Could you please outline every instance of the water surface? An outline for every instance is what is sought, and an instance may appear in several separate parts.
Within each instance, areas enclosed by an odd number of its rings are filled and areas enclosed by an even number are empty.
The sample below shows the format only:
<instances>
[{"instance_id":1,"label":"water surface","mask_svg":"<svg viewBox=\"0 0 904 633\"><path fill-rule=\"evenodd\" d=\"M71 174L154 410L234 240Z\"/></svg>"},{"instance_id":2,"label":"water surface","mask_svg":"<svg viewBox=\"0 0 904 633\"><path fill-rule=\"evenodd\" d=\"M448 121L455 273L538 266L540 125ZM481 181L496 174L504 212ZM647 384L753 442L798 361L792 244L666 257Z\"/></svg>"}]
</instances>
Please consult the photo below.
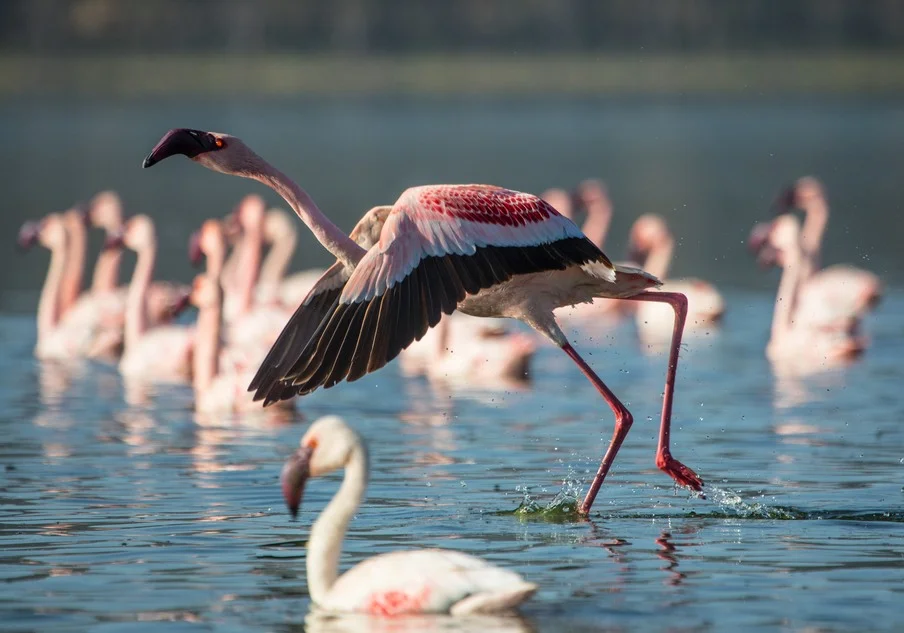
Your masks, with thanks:
<instances>
[{"instance_id":1,"label":"water surface","mask_svg":"<svg viewBox=\"0 0 904 633\"><path fill-rule=\"evenodd\" d=\"M515 514L523 504L541 507L585 487L611 434L612 415L562 352L544 346L536 358L534 388L525 392L443 392L399 375L393 364L358 382L315 393L300 402L298 422L280 425L259 417L200 419L191 414L188 388L162 387L145 405L128 405L116 369L95 364L60 369L31 359L34 328L31 316L0 316L0 464L5 468L0 493L0 620L5 631L151 631L166 630L301 631L309 607L304 570L304 545L311 522L336 489L338 477L310 482L299 521L291 522L281 500L277 477L283 460L294 449L308 422L325 413L343 414L371 443L373 473L367 501L351 525L341 564L346 567L371 555L400 548L438 546L472 552L519 571L541 587L518 621L468 623L469 630L616 631L792 631L899 630L904 593L904 374L904 295L893 293L867 325L875 345L861 361L846 369L777 378L763 356L772 299L766 292L728 291L729 316L721 333L690 342L682 358L675 409L673 452L708 482L705 500L678 489L653 464L665 357L643 353L630 323L606 332L574 332L574 341L635 414L635 424L588 521L557 520L557 513ZM395 625L369 620L310 622L307 630L445 630L449 623L423 619Z\"/></svg>"}]
</instances>

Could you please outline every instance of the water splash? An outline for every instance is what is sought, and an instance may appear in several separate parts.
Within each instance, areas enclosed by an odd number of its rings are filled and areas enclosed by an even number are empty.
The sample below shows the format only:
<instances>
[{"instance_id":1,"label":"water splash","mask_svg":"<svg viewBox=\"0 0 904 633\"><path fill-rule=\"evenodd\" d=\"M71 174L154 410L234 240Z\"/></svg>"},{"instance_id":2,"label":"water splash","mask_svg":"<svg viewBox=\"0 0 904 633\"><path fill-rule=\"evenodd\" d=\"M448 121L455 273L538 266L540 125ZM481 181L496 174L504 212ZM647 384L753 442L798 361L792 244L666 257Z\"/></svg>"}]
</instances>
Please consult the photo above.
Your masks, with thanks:
<instances>
[{"instance_id":1,"label":"water splash","mask_svg":"<svg viewBox=\"0 0 904 633\"><path fill-rule=\"evenodd\" d=\"M800 520L809 518L808 513L791 507L781 506L771 506L759 503L750 503L745 501L736 493L730 490L714 487L708 487L708 497L717 504L722 513L716 512L707 516L718 516L722 514L726 517L757 519Z\"/></svg>"},{"instance_id":2,"label":"water splash","mask_svg":"<svg viewBox=\"0 0 904 633\"><path fill-rule=\"evenodd\" d=\"M531 497L529 485L517 486L516 490L523 493L522 501L514 511L503 511L498 514L511 514L524 521L537 520L544 522L562 523L582 520L586 517L579 512L580 503L583 492L583 487L580 479L573 469L569 468L561 489L556 494L551 501L545 502L541 499Z\"/></svg>"}]
</instances>

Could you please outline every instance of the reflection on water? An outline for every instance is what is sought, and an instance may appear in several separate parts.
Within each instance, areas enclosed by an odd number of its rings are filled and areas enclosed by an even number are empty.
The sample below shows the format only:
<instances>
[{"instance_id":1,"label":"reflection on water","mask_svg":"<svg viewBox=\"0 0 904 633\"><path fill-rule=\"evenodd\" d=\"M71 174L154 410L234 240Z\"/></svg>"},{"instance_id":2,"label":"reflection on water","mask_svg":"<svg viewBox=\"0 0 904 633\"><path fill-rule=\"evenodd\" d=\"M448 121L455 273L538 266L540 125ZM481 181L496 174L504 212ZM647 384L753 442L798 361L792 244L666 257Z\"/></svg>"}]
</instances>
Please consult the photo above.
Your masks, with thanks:
<instances>
[{"instance_id":1,"label":"reflection on water","mask_svg":"<svg viewBox=\"0 0 904 633\"><path fill-rule=\"evenodd\" d=\"M612 415L589 384L556 348L539 348L532 388L521 392L438 390L427 381L402 379L392 366L360 381L313 394L299 401L299 416L286 421L262 416L199 417L193 414L188 386L159 387L141 406L128 405L125 388L114 367L91 363L69 367L36 362L30 358L34 329L30 318L0 317L1 331L16 333L0 352L0 396L4 441L0 446L0 578L5 586L0 615L11 629L70 631L103 628L157 631L163 622L239 631L364 630L578 631L699 630L729 621L736 630L860 629L867 612L871 630L894 629L900 609L904 553L902 383L904 297L893 292L869 323L876 346L854 365L811 376L776 376L764 355L772 300L771 293L728 292L730 315L718 336L689 344L682 353L675 404L674 451L707 481L706 500L677 489L653 465L665 356L644 354L629 321L603 333L571 332L591 363L635 414L635 423L588 521L562 511L560 499L579 494L595 470L611 433ZM447 547L473 553L523 574L541 588L519 618L386 620L309 615L303 549L311 522L335 491L328 485L311 489L299 521L290 521L278 488L279 469L310 421L326 413L340 413L370 441L373 465L368 497L351 526L341 561L342 569L378 553L413 547ZM536 504L532 511L514 512L527 499Z\"/></svg>"}]
</instances>

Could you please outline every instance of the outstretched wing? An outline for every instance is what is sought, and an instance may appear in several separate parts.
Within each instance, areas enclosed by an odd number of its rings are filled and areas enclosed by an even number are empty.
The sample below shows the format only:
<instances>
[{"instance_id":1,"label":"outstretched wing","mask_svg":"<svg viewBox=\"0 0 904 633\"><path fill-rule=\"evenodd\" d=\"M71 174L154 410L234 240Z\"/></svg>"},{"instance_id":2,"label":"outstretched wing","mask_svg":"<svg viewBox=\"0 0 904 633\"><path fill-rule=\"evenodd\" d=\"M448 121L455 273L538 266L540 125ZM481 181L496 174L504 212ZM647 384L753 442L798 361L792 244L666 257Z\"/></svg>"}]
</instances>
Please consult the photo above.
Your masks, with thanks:
<instances>
[{"instance_id":1,"label":"outstretched wing","mask_svg":"<svg viewBox=\"0 0 904 633\"><path fill-rule=\"evenodd\" d=\"M547 203L533 195L482 185L444 185L412 188L403 193L384 224L378 243L364 256L345 285L329 315L323 319L282 380L300 395L311 392L319 386L330 387L344 379L352 381L385 365L437 323L443 313L450 314L463 298L522 274L554 270L594 262L614 279L614 268L606 256L580 232L578 228Z\"/></svg>"},{"instance_id":2,"label":"outstretched wing","mask_svg":"<svg viewBox=\"0 0 904 633\"><path fill-rule=\"evenodd\" d=\"M351 275L341 262L336 262L319 278L293 314L257 371L248 388L249 391L255 391L254 400L264 400L264 405L293 397L296 390L281 381L287 372L297 361L308 342L324 318L331 314L337 304L342 290Z\"/></svg>"}]
</instances>

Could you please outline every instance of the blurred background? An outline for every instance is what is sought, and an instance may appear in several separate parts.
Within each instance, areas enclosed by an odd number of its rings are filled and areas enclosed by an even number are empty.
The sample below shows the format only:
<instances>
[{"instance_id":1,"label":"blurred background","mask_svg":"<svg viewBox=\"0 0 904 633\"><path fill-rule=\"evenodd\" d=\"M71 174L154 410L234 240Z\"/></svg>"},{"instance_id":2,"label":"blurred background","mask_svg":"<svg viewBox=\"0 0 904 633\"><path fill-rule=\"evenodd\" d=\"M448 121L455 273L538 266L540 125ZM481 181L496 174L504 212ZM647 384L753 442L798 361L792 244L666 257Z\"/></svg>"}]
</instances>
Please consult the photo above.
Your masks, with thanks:
<instances>
[{"instance_id":1,"label":"blurred background","mask_svg":"<svg viewBox=\"0 0 904 633\"><path fill-rule=\"evenodd\" d=\"M143 172L140 161L169 127L191 127L233 133L298 181L340 225L348 230L368 207L393 202L408 185L444 182L486 182L537 193L554 186L571 189L587 176L606 181L616 212L606 251L622 258L629 224L643 212L664 214L678 239L673 275L700 275L726 287L774 289L776 279L759 271L743 245L753 221L769 217L771 203L781 187L808 173L824 181L832 211L823 262L846 262L869 268L894 286L903 282L901 177L904 172L904 5L900 0L670 0L469 0L4 0L0 5L0 163L4 209L0 222L8 246L0 252L0 310L33 311L46 267L46 252L17 253L12 246L19 224L113 188L122 195L127 213L148 213L157 220L161 251L156 276L187 281L193 274L185 255L188 236L206 217L224 215L245 193L258 192L275 204L281 202L261 185L212 173L179 159ZM330 258L304 231L294 267L325 265Z\"/></svg>"}]
</instances>

